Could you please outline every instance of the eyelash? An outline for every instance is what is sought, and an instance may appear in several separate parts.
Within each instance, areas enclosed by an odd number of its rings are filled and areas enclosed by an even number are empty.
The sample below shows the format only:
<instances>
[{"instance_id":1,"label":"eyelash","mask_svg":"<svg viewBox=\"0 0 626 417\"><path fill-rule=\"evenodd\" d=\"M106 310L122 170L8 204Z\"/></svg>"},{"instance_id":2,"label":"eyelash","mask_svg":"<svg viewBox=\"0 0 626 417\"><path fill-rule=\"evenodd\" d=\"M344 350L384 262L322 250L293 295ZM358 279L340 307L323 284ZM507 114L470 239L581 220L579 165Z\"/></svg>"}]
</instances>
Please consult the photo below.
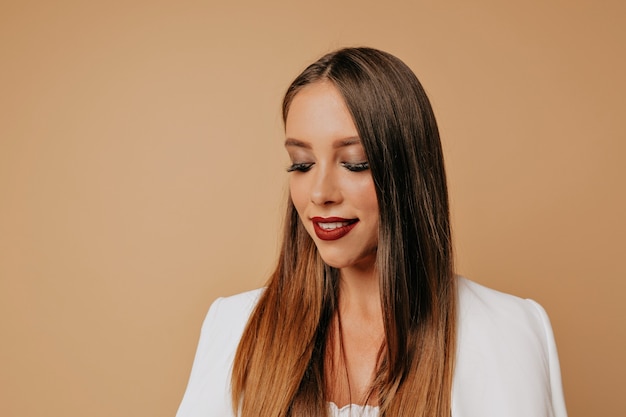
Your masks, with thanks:
<instances>
[{"instance_id":1,"label":"eyelash","mask_svg":"<svg viewBox=\"0 0 626 417\"><path fill-rule=\"evenodd\" d=\"M345 168L352 172L361 172L369 169L369 162L354 163L350 163L344 162L340 164ZM302 172L308 172L314 164L312 163L295 163L287 168L287 172L291 172L295 171Z\"/></svg>"},{"instance_id":2,"label":"eyelash","mask_svg":"<svg viewBox=\"0 0 626 417\"><path fill-rule=\"evenodd\" d=\"M349 163L343 162L345 163L341 163L341 165L350 171L355 172L361 172L369 169L369 163L367 162L355 163Z\"/></svg>"},{"instance_id":3,"label":"eyelash","mask_svg":"<svg viewBox=\"0 0 626 417\"><path fill-rule=\"evenodd\" d=\"M301 172L305 172L309 171L313 164L314 163L295 163L293 164L287 168L287 172L291 172L296 171Z\"/></svg>"}]
</instances>

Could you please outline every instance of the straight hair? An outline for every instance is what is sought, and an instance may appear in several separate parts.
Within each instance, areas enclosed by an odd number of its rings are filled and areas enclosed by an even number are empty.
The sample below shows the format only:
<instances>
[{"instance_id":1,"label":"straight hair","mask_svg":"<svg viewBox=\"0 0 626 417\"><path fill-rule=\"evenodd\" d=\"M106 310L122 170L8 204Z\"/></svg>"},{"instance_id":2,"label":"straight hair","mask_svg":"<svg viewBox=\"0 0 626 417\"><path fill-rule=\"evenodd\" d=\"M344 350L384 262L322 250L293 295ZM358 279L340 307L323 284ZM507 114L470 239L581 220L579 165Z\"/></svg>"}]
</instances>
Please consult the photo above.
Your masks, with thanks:
<instances>
[{"instance_id":1,"label":"straight hair","mask_svg":"<svg viewBox=\"0 0 626 417\"><path fill-rule=\"evenodd\" d=\"M456 279L454 273L448 197L442 150L435 116L424 90L414 73L399 59L388 53L370 48L345 48L326 55L305 69L288 88L283 101L283 120L286 121L292 99L306 86L321 82L330 82L337 88L351 114L369 163L379 206L379 232L376 264L378 273L385 334L385 341L370 392L378 399L381 416L449 417L451 413L451 394L456 346ZM337 311L339 272L324 263L292 204L288 201L283 240L277 266L250 318L236 353L232 377L232 400L235 413L242 417L263 416L269 417L326 416L328 412L324 367L331 322Z\"/></svg>"}]
</instances>

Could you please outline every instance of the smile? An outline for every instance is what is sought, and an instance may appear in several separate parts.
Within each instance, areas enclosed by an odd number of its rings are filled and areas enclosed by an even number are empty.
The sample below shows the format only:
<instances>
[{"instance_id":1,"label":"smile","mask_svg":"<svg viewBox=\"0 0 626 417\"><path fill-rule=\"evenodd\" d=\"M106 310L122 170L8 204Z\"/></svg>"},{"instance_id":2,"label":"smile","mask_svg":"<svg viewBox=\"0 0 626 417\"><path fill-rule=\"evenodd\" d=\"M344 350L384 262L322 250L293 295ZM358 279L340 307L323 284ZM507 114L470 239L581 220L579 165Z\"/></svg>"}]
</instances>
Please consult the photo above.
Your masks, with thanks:
<instances>
[{"instance_id":1,"label":"smile","mask_svg":"<svg viewBox=\"0 0 626 417\"><path fill-rule=\"evenodd\" d=\"M339 222L325 223L319 222L321 223L318 223L321 228L325 230L332 230L349 225L351 223L347 222Z\"/></svg>"},{"instance_id":2,"label":"smile","mask_svg":"<svg viewBox=\"0 0 626 417\"><path fill-rule=\"evenodd\" d=\"M334 217L329 218L313 217L312 220L315 232L317 237L322 240L336 240L341 238L348 234L356 225L359 219L346 219Z\"/></svg>"}]
</instances>

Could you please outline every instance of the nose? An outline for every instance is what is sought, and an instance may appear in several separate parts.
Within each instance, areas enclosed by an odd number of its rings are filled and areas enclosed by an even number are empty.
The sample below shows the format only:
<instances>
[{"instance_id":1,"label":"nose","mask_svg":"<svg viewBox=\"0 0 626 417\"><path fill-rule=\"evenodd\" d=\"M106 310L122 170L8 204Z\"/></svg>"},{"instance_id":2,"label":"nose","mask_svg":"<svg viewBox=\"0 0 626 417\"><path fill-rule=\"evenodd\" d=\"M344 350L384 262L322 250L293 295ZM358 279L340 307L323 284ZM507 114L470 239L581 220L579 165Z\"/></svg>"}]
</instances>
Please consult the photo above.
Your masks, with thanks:
<instances>
[{"instance_id":1,"label":"nose","mask_svg":"<svg viewBox=\"0 0 626 417\"><path fill-rule=\"evenodd\" d=\"M315 177L312 184L311 193L311 202L317 205L324 206L341 202L341 194L339 185L337 179L333 170L327 167L319 166L315 173L314 172Z\"/></svg>"}]
</instances>

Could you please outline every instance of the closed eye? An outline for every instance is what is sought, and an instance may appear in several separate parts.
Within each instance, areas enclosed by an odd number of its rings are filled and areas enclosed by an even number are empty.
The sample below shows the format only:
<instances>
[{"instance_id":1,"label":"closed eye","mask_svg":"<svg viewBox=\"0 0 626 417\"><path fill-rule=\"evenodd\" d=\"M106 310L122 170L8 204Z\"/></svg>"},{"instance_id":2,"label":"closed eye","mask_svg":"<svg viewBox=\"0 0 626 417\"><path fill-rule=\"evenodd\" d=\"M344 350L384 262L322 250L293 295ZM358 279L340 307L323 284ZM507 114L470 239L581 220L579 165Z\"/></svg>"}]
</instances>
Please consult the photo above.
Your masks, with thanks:
<instances>
[{"instance_id":1,"label":"closed eye","mask_svg":"<svg viewBox=\"0 0 626 417\"><path fill-rule=\"evenodd\" d=\"M313 163L295 163L293 164L287 168L287 172L291 172L295 171L300 172L306 172L310 170L310 169L313 165Z\"/></svg>"},{"instance_id":2,"label":"closed eye","mask_svg":"<svg viewBox=\"0 0 626 417\"><path fill-rule=\"evenodd\" d=\"M369 169L369 163L367 162L355 163L350 163L345 162L341 163L341 165L350 171L355 172L359 172L364 171Z\"/></svg>"}]
</instances>

